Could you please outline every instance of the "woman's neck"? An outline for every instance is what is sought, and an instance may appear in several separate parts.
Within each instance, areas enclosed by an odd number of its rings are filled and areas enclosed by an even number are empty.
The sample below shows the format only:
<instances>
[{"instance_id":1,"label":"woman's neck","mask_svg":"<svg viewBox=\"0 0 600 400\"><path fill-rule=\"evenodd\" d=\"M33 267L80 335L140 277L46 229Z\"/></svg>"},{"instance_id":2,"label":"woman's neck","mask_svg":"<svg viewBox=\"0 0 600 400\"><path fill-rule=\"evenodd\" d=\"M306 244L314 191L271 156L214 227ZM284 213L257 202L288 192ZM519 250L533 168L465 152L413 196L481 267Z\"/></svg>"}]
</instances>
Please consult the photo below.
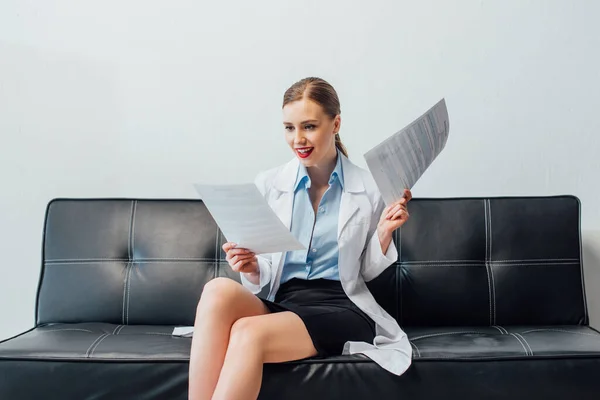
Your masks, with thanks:
<instances>
[{"instance_id":1,"label":"woman's neck","mask_svg":"<svg viewBox=\"0 0 600 400\"><path fill-rule=\"evenodd\" d=\"M307 173L310 178L312 185L316 185L317 187L328 186L329 184L329 180L337 162L337 150L334 148L333 154L325 159L318 165L310 167L307 167Z\"/></svg>"}]
</instances>

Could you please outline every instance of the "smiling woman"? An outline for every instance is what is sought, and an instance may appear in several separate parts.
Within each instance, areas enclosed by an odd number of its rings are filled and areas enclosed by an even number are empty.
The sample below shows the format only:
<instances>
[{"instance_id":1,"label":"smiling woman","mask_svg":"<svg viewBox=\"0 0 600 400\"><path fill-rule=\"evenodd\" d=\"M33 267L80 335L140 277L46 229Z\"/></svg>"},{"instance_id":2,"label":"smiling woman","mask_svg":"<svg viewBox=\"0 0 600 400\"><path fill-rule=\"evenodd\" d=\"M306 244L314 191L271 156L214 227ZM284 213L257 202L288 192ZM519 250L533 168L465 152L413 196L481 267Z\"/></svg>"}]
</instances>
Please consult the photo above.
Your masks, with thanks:
<instances>
[{"instance_id":1,"label":"smiling woman","mask_svg":"<svg viewBox=\"0 0 600 400\"><path fill-rule=\"evenodd\" d=\"M336 91L330 84L321 78L311 77L298 81L287 90L284 95L283 105L284 113L284 124L285 128L289 133L299 128L292 122L287 119L298 115L302 112L314 118L300 122L299 126L307 130L311 130L318 129L321 124L326 124L328 128L333 128L333 133L335 136L335 146L344 156L348 157L347 151L340 139L339 133L341 121L341 113L340 102Z\"/></svg>"},{"instance_id":2,"label":"smiling woman","mask_svg":"<svg viewBox=\"0 0 600 400\"><path fill-rule=\"evenodd\" d=\"M398 258L392 239L393 232L408 220L407 204L411 197L409 189L401 200L386 207L369 172L351 163L338 135L341 126L340 103L336 92L330 84L319 78L306 78L295 83L284 93L283 108L284 137L296 157L287 164L259 173L256 184L270 206L305 248L301 250L265 255L257 255L232 243L224 243L226 259L234 271L239 272L242 285L228 278L216 278L206 284L198 306L191 352L189 393L191 399L256 399L260 389L263 364L289 361L316 356L325 357L343 354L363 353L391 372L401 374L409 367L411 358L411 345L395 320L384 311L369 292L365 282L375 278ZM270 283L269 296L265 299L255 296Z\"/></svg>"}]
</instances>

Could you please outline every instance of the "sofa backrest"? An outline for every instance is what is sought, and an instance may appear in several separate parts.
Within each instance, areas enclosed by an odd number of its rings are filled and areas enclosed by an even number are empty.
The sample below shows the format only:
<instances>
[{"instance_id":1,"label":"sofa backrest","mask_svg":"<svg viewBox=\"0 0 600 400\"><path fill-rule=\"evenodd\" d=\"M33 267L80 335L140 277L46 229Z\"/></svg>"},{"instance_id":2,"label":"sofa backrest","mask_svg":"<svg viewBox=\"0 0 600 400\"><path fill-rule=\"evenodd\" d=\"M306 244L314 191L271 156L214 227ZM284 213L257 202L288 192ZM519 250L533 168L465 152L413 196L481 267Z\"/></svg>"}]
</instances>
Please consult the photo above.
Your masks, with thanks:
<instances>
[{"instance_id":1,"label":"sofa backrest","mask_svg":"<svg viewBox=\"0 0 600 400\"><path fill-rule=\"evenodd\" d=\"M44 234L43 263L37 303L37 323L66 322L108 322L118 324L154 324L193 325L196 306L205 283L218 276L228 276L239 280L225 261L221 248L224 238L202 201L195 200L57 199L48 204Z\"/></svg>"},{"instance_id":2,"label":"sofa backrest","mask_svg":"<svg viewBox=\"0 0 600 400\"><path fill-rule=\"evenodd\" d=\"M588 324L580 256L579 202L575 197L559 197L470 199L414 199L410 204L411 220L396 234L395 243L399 251L399 260L369 285L378 301L404 326L527 325ZM198 200L58 199L48 205L44 234L42 274L39 285L36 316L38 324L61 322L108 322L118 324L158 324L191 325L204 284L215 277L225 276L239 281L226 262L221 247L225 239L202 202Z\"/></svg>"},{"instance_id":3,"label":"sofa backrest","mask_svg":"<svg viewBox=\"0 0 600 400\"><path fill-rule=\"evenodd\" d=\"M415 199L409 204L410 220L396 233L395 240L399 254L399 261L369 285L378 300L403 326L467 326L588 324L582 267L580 232L580 204L577 198L570 196L555 197L432 199Z\"/></svg>"}]
</instances>

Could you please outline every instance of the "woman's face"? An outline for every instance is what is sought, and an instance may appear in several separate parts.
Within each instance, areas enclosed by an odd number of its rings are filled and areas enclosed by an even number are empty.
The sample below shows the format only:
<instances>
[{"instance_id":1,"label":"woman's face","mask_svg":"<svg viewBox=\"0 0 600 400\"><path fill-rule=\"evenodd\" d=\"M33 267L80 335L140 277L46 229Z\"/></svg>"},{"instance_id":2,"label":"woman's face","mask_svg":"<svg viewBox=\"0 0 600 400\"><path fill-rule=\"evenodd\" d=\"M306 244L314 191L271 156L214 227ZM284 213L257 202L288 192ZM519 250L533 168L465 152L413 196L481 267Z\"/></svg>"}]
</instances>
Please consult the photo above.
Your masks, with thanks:
<instances>
[{"instance_id":1,"label":"woman's face","mask_svg":"<svg viewBox=\"0 0 600 400\"><path fill-rule=\"evenodd\" d=\"M287 143L292 149L301 162L307 167L314 166L323 166L329 164L332 159L335 159L336 152L335 143L335 134L339 131L341 120L339 115L332 119L324 113L322 107L318 104L307 98L289 103L283 108L283 121Z\"/></svg>"}]
</instances>

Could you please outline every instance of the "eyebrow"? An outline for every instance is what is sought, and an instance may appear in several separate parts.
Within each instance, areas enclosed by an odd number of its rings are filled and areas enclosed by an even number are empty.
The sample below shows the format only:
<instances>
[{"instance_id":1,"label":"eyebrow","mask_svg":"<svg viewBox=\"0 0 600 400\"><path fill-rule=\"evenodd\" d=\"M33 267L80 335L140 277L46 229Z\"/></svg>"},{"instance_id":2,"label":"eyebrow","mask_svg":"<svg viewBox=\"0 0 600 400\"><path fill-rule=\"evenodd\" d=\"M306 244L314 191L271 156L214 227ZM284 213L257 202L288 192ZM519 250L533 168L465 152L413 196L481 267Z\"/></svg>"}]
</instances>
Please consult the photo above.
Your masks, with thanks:
<instances>
[{"instance_id":1,"label":"eyebrow","mask_svg":"<svg viewBox=\"0 0 600 400\"><path fill-rule=\"evenodd\" d=\"M318 120L314 119L312 120L306 120L301 122L300 124L304 124L312 122L318 122ZM284 121L283 124L293 124L290 122Z\"/></svg>"}]
</instances>

